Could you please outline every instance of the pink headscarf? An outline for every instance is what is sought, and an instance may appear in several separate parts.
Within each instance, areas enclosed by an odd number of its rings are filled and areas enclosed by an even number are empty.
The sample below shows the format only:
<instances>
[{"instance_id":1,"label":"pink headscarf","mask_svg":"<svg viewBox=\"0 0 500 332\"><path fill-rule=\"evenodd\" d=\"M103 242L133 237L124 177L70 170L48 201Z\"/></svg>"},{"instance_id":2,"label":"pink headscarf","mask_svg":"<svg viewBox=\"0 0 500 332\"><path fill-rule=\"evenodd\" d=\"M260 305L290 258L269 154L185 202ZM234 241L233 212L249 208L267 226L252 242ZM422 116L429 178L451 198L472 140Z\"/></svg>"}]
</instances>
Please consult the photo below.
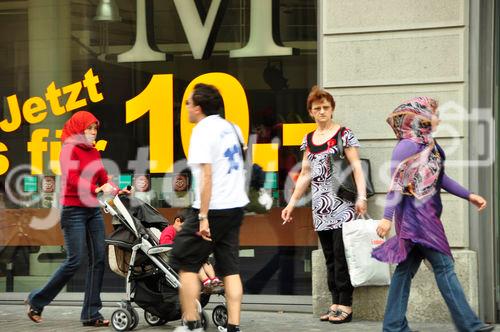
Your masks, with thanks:
<instances>
[{"instance_id":1,"label":"pink headscarf","mask_svg":"<svg viewBox=\"0 0 500 332\"><path fill-rule=\"evenodd\" d=\"M392 112L387 121L394 131L398 139L409 139L419 144L427 146L422 151L402 161L397 167L394 173L390 189L392 191L401 191L402 193L411 194L418 199L422 199L435 193L437 183L442 166L442 158L435 145L435 142L432 136L432 130L431 119L434 114L437 107L437 103L434 99L427 97L416 97L400 105Z\"/></svg>"},{"instance_id":2,"label":"pink headscarf","mask_svg":"<svg viewBox=\"0 0 500 332\"><path fill-rule=\"evenodd\" d=\"M398 139L409 139L420 144L428 144L433 141L432 134L431 118L437 105L436 101L428 97L417 97L403 103L396 108L387 119L388 124L392 127Z\"/></svg>"},{"instance_id":3,"label":"pink headscarf","mask_svg":"<svg viewBox=\"0 0 500 332\"><path fill-rule=\"evenodd\" d=\"M85 111L79 111L74 114L65 124L63 128L61 139L62 143L67 143L82 146L86 146L91 147L91 144L88 143L84 136L84 132L91 124L96 123L99 127L99 122L95 116L89 112Z\"/></svg>"}]
</instances>

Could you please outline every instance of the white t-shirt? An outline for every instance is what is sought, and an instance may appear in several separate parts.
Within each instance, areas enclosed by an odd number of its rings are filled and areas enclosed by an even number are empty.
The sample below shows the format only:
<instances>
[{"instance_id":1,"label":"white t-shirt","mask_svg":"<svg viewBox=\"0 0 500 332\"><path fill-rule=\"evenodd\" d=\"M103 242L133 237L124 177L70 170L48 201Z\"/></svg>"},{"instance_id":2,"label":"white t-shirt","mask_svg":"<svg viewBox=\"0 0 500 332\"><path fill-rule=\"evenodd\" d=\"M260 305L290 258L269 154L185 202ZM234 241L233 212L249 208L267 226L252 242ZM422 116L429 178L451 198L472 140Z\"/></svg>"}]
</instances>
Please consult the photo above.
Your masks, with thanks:
<instances>
[{"instance_id":1,"label":"white t-shirt","mask_svg":"<svg viewBox=\"0 0 500 332\"><path fill-rule=\"evenodd\" d=\"M195 198L192 207L200 209L200 201L201 164L212 164L212 187L211 200L209 206L209 210L226 209L246 206L249 201L245 189L245 177L244 164L241 155L240 143L232 126L229 122L223 119L218 115L211 115L198 122L192 132L188 156L188 164L190 167L193 175ZM235 126L240 134L241 135L239 128Z\"/></svg>"}]
</instances>

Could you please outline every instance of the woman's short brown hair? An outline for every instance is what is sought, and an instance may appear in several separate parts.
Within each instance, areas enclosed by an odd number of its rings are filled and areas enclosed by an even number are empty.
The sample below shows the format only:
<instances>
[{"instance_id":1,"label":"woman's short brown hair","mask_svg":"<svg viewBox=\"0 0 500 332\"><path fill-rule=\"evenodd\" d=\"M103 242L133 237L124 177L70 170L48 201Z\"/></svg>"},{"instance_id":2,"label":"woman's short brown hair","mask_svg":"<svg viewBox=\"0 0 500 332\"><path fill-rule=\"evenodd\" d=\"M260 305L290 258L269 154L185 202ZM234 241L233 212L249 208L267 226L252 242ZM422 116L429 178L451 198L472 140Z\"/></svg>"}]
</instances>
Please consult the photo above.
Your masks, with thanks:
<instances>
[{"instance_id":1,"label":"woman's short brown hair","mask_svg":"<svg viewBox=\"0 0 500 332\"><path fill-rule=\"evenodd\" d=\"M335 110L335 102L333 97L330 93L325 90L320 89L318 86L313 86L310 91L307 100L307 109L310 110L312 106L312 103L316 101L321 101L322 99L326 99L331 105L333 110L334 108Z\"/></svg>"}]
</instances>

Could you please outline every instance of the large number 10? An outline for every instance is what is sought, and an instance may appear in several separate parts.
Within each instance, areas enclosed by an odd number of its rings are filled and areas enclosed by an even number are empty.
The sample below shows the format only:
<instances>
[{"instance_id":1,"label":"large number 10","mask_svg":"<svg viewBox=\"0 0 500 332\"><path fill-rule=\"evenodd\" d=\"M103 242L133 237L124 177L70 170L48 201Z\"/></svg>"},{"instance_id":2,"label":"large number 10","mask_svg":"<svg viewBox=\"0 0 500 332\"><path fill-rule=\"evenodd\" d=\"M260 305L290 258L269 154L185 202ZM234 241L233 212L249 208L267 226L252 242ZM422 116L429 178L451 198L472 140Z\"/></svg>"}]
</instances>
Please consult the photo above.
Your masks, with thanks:
<instances>
[{"instance_id":1,"label":"large number 10","mask_svg":"<svg viewBox=\"0 0 500 332\"><path fill-rule=\"evenodd\" d=\"M126 102L126 124L131 123L149 112L150 173L172 173L174 164L173 145L173 74L159 74L153 76L147 87L137 96ZM189 121L185 102L197 83L211 84L218 88L224 100L225 118L230 121L237 124L241 129L245 141L247 141L249 130L249 113L247 100L245 92L239 81L231 75L223 73L209 73L199 76L191 81L184 93L181 104L180 126L183 149L186 156L188 151L191 132L194 126Z\"/></svg>"}]
</instances>

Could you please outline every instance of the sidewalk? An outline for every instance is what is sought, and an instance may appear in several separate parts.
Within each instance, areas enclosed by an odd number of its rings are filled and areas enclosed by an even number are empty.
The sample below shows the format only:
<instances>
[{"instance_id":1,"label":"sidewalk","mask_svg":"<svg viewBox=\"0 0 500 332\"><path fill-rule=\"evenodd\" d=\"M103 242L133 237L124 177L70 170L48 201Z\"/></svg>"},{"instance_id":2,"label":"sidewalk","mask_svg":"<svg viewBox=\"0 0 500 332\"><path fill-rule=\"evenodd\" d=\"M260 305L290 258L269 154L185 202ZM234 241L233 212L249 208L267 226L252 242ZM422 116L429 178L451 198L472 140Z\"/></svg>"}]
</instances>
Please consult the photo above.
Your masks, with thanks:
<instances>
[{"instance_id":1,"label":"sidewalk","mask_svg":"<svg viewBox=\"0 0 500 332\"><path fill-rule=\"evenodd\" d=\"M342 332L381 331L381 322L355 321L347 324L337 325L321 322L310 314L281 312L271 312L243 311L241 325L244 332L289 332L312 331L338 331ZM81 331L109 331L113 328L95 328L83 327L79 321L80 306L64 306L50 305L46 307L43 314L44 322L37 324L30 321L25 314L25 306L21 305L9 304L11 305L0 305L0 330L18 332L35 331L39 332L68 331L76 332ZM411 325L412 329L422 332L451 332L455 330L451 324L425 323L415 323ZM142 310L138 308L140 319L139 324L134 331L171 331L179 325L179 321L171 322L159 327L151 327L144 320ZM115 307L103 307L102 314L109 319ZM217 331L211 320L211 311L207 310L210 320L209 332ZM500 332L500 328L498 324L496 330Z\"/></svg>"}]
</instances>

